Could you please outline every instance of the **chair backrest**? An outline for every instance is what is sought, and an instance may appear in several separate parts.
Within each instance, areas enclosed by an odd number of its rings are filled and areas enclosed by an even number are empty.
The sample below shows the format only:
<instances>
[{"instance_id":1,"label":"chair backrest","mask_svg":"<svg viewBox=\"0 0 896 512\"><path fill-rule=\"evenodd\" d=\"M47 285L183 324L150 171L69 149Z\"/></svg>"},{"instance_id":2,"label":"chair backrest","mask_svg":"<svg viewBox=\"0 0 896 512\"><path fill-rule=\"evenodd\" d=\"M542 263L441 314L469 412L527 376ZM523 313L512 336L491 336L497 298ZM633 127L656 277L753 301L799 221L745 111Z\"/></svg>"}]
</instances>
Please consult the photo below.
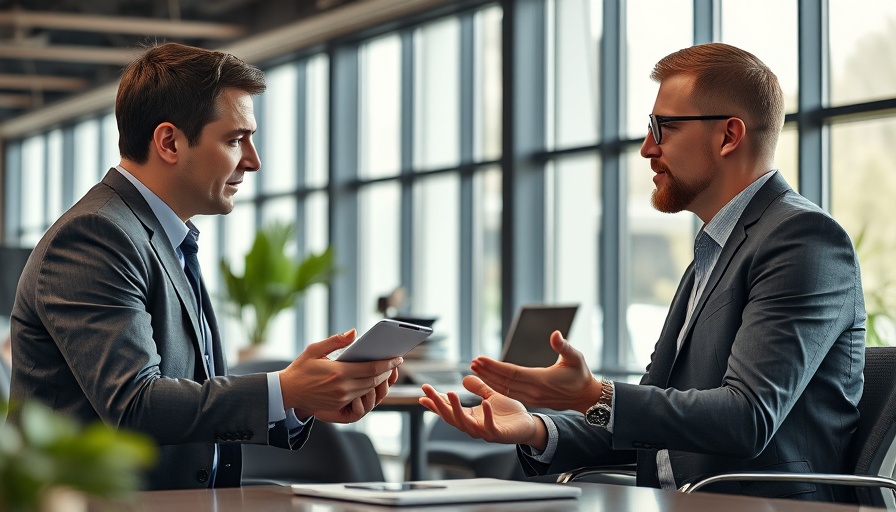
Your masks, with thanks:
<instances>
[{"instance_id":1,"label":"chair backrest","mask_svg":"<svg viewBox=\"0 0 896 512\"><path fill-rule=\"evenodd\" d=\"M385 480L380 460L368 436L362 432L346 430L322 421L314 421L307 440L301 449L295 451L263 445L242 444L242 480L244 485L262 484L325 483L379 481ZM292 361L270 360L258 360L237 364L229 370L232 375L276 371L286 368Z\"/></svg>"},{"instance_id":2,"label":"chair backrest","mask_svg":"<svg viewBox=\"0 0 896 512\"><path fill-rule=\"evenodd\" d=\"M860 413L860 420L853 439L854 474L863 475L893 477L896 470L896 347L867 347L865 356L864 381L863 394L858 406ZM858 503L890 508L896 507L896 498L889 489L856 488Z\"/></svg>"}]
</instances>

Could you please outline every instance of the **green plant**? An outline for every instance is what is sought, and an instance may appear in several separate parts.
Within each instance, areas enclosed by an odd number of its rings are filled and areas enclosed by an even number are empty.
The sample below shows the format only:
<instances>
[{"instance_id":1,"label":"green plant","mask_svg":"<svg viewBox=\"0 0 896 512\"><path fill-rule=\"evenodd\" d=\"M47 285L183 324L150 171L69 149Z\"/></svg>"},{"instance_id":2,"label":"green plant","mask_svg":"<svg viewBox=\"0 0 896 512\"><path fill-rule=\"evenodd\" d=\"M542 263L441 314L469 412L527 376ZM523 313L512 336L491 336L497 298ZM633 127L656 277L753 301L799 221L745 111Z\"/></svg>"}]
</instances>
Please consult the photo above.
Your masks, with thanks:
<instances>
[{"instance_id":1,"label":"green plant","mask_svg":"<svg viewBox=\"0 0 896 512\"><path fill-rule=\"evenodd\" d=\"M310 285L329 282L334 272L332 247L319 254L311 254L298 262L289 252L289 245L294 239L294 225L290 223L273 223L258 231L251 249L245 256L243 276L235 275L226 260L222 259L220 263L229 303L236 307L236 314L242 318L252 345L264 344L270 323L280 312L293 306Z\"/></svg>"},{"instance_id":2,"label":"green plant","mask_svg":"<svg viewBox=\"0 0 896 512\"><path fill-rule=\"evenodd\" d=\"M139 469L150 467L155 461L157 453L154 444L144 435L111 429L100 422L83 427L71 419L36 403L28 402L11 412L18 420L0 425L0 510L19 511L39 510L42 500L55 488L66 488L108 498L123 498L140 487ZM0 409L6 409L6 404L0 403Z\"/></svg>"}]
</instances>

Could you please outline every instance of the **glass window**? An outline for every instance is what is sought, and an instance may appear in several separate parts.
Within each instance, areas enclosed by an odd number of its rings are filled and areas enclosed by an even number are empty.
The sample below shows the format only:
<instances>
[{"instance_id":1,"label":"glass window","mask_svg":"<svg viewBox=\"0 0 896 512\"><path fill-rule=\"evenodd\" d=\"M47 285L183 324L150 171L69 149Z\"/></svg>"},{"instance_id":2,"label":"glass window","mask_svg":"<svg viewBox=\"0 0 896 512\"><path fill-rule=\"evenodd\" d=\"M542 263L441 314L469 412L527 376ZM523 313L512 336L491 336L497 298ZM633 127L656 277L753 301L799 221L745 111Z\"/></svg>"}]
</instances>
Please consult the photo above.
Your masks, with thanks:
<instances>
[{"instance_id":1,"label":"glass window","mask_svg":"<svg viewBox=\"0 0 896 512\"><path fill-rule=\"evenodd\" d=\"M595 153L556 160L548 171L552 185L548 198L553 216L550 222L549 232L553 232L553 239L546 242L548 268L553 270L549 277L551 281L549 301L559 303L579 303L579 309L569 335L570 342L584 354L589 365L593 367L599 366L602 335L602 318L600 312L598 272L599 266L599 238L602 207L600 196L600 165Z\"/></svg>"},{"instance_id":2,"label":"glass window","mask_svg":"<svg viewBox=\"0 0 896 512\"><path fill-rule=\"evenodd\" d=\"M776 151L774 163L788 183L795 191L799 191L799 180L798 135L797 126L791 123L785 125L779 139Z\"/></svg>"},{"instance_id":3,"label":"glass window","mask_svg":"<svg viewBox=\"0 0 896 512\"><path fill-rule=\"evenodd\" d=\"M664 56L693 44L693 9L692 2L688 0L668 0L661 2L650 0L628 0L627 5L624 52L626 80L623 90L627 107L625 133L634 138L643 138L647 133L648 115L652 113L659 85L649 78L655 64Z\"/></svg>"},{"instance_id":4,"label":"glass window","mask_svg":"<svg viewBox=\"0 0 896 512\"><path fill-rule=\"evenodd\" d=\"M363 178L372 178L395 175L400 171L401 87L401 41L399 35L390 35L366 43L360 47L360 134L359 175Z\"/></svg>"},{"instance_id":5,"label":"glass window","mask_svg":"<svg viewBox=\"0 0 896 512\"><path fill-rule=\"evenodd\" d=\"M63 138L61 129L56 129L47 134L47 150L46 207L47 225L52 224L63 212Z\"/></svg>"},{"instance_id":6,"label":"glass window","mask_svg":"<svg viewBox=\"0 0 896 512\"><path fill-rule=\"evenodd\" d=\"M860 262L867 314L869 318L867 333L869 343L877 344L881 341L896 345L896 332L893 321L896 310L896 269L892 262L896 247L896 239L893 235L892 222L894 211L892 198L896 191L896 176L892 171L891 147L896 137L896 119L890 118L831 125L831 177L832 213L849 233L855 245Z\"/></svg>"},{"instance_id":7,"label":"glass window","mask_svg":"<svg viewBox=\"0 0 896 512\"><path fill-rule=\"evenodd\" d=\"M329 92L328 85L329 61L326 55L318 55L308 60L306 66L306 92L305 107L306 117L305 121L306 131L306 157L304 173L307 187L322 187L328 183L328 168Z\"/></svg>"},{"instance_id":8,"label":"glass window","mask_svg":"<svg viewBox=\"0 0 896 512\"><path fill-rule=\"evenodd\" d=\"M627 246L628 260L627 288L629 292L626 321L629 346L620 346L620 360L624 367L640 370L645 368L658 338L673 297L684 271L693 259L693 243L698 222L696 216L687 212L672 214L658 212L651 206L651 197L655 188L651 178L653 174L647 161L639 155L638 148L633 148L624 155L628 176Z\"/></svg>"},{"instance_id":9,"label":"glass window","mask_svg":"<svg viewBox=\"0 0 896 512\"><path fill-rule=\"evenodd\" d=\"M259 175L262 190L267 193L272 193L295 190L297 181L296 145L297 141L297 82L298 75L295 63L288 63L265 72L267 86L262 104L265 112L260 116L263 124L258 136L263 138L262 171Z\"/></svg>"},{"instance_id":10,"label":"glass window","mask_svg":"<svg viewBox=\"0 0 896 512\"><path fill-rule=\"evenodd\" d=\"M386 182L365 186L359 193L359 241L358 256L359 317L357 326L360 332L364 332L381 318L376 309L378 297L390 294L395 289L402 286L400 268L401 259L400 250L400 194L401 190L398 182ZM344 326L334 326L338 330Z\"/></svg>"},{"instance_id":11,"label":"glass window","mask_svg":"<svg viewBox=\"0 0 896 512\"><path fill-rule=\"evenodd\" d=\"M74 192L72 196L76 202L94 185L99 181L100 171L99 152L98 143L100 135L99 121L93 119L76 124L74 131ZM115 160L114 164L119 163Z\"/></svg>"},{"instance_id":12,"label":"glass window","mask_svg":"<svg viewBox=\"0 0 896 512\"><path fill-rule=\"evenodd\" d=\"M459 19L451 17L425 26L415 31L414 128L414 165L416 169L429 169L455 166L459 161Z\"/></svg>"},{"instance_id":13,"label":"glass window","mask_svg":"<svg viewBox=\"0 0 896 512\"><path fill-rule=\"evenodd\" d=\"M503 99L502 88L502 31L501 27L502 17L502 10L496 6L479 11L474 19L476 28L474 57L475 61L475 100L474 112L475 120L474 157L478 160L490 160L500 158L502 142L502 103Z\"/></svg>"},{"instance_id":14,"label":"glass window","mask_svg":"<svg viewBox=\"0 0 896 512\"><path fill-rule=\"evenodd\" d=\"M473 254L474 264L473 286L474 292L473 322L478 328L478 335L474 334L472 349L474 355L482 354L495 358L500 357L503 339L501 335L501 242L503 202L502 197L502 173L500 168L490 168L476 174L474 180Z\"/></svg>"},{"instance_id":15,"label":"glass window","mask_svg":"<svg viewBox=\"0 0 896 512\"><path fill-rule=\"evenodd\" d=\"M23 243L30 245L35 244L46 229L45 218L46 141L43 135L26 138L22 145L22 163L21 198L20 202L22 230L24 238Z\"/></svg>"},{"instance_id":16,"label":"glass window","mask_svg":"<svg viewBox=\"0 0 896 512\"><path fill-rule=\"evenodd\" d=\"M722 42L736 46L752 53L764 62L777 76L784 94L786 112L792 112L798 110L798 60L797 56L798 40L797 2L793 0L756 0L749 2L733 0L725 0L721 7L722 23ZM757 26L762 26L762 31L756 30Z\"/></svg>"},{"instance_id":17,"label":"glass window","mask_svg":"<svg viewBox=\"0 0 896 512\"><path fill-rule=\"evenodd\" d=\"M549 38L548 91L548 146L557 148L596 144L598 137L599 107L598 103L599 65L598 51L602 29L602 3L596 0L574 1L553 1L553 25L548 27Z\"/></svg>"},{"instance_id":18,"label":"glass window","mask_svg":"<svg viewBox=\"0 0 896 512\"><path fill-rule=\"evenodd\" d=\"M835 106L896 97L896 71L892 65L896 57L896 39L892 36L896 30L896 3L888 0L867 0L859 2L848 0L829 0L830 103Z\"/></svg>"},{"instance_id":19,"label":"glass window","mask_svg":"<svg viewBox=\"0 0 896 512\"><path fill-rule=\"evenodd\" d=\"M121 160L118 144L119 138L117 123L114 113L109 113L101 118L102 144L102 151L100 165L102 169L99 171L103 177L108 169L119 164Z\"/></svg>"},{"instance_id":20,"label":"glass window","mask_svg":"<svg viewBox=\"0 0 896 512\"><path fill-rule=\"evenodd\" d=\"M453 173L445 173L418 180L414 188L414 220L413 251L414 281L412 291L412 315L439 318L434 325L434 333L444 337L439 348L444 350L443 357L433 357L437 359L457 361L459 357L458 297L460 280L459 267L459 176ZM438 338L427 344L427 349L433 348Z\"/></svg>"},{"instance_id":21,"label":"glass window","mask_svg":"<svg viewBox=\"0 0 896 512\"><path fill-rule=\"evenodd\" d=\"M303 300L305 315L305 326L304 339L299 340L299 346L301 346L324 339L331 334L328 323L329 293L326 286L314 286L307 291ZM308 195L304 203L305 209L305 239L306 251L320 253L328 246L328 231L329 227L328 216L328 209L329 203L327 193L319 192ZM338 251L339 247L334 247L334 252Z\"/></svg>"}]
</instances>

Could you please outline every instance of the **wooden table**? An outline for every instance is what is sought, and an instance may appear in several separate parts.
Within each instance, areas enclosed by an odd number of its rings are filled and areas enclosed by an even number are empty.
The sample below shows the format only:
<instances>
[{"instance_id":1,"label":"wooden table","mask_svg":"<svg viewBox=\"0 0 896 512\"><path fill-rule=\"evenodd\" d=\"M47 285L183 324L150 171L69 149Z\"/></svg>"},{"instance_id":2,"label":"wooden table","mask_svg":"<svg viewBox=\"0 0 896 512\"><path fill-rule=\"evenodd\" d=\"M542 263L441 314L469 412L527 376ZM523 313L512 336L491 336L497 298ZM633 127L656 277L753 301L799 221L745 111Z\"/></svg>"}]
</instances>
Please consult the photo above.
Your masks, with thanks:
<instances>
[{"instance_id":1,"label":"wooden table","mask_svg":"<svg viewBox=\"0 0 896 512\"><path fill-rule=\"evenodd\" d=\"M409 422L409 448L408 452L409 468L409 481L428 479L424 413L428 410L419 404L418 399L424 395L419 385L396 385L391 388L389 393L373 411L394 411L408 414ZM474 405L479 403L480 398L462 388L455 388L447 389L437 388L440 392L457 391L464 405Z\"/></svg>"},{"instance_id":2,"label":"wooden table","mask_svg":"<svg viewBox=\"0 0 896 512\"><path fill-rule=\"evenodd\" d=\"M564 512L742 512L850 512L882 510L875 508L773 499L767 499L705 493L684 494L673 491L589 483L575 483L584 490L579 499L478 504L394 508L331 500L295 497L288 488L268 486L210 490L166 491L154 491L138 493L134 502L120 507L103 508L104 504L91 505L91 510L111 510L133 512L197 512L204 511L227 512L245 511L262 512L359 512L363 511L482 512L530 512L541 511Z\"/></svg>"}]
</instances>

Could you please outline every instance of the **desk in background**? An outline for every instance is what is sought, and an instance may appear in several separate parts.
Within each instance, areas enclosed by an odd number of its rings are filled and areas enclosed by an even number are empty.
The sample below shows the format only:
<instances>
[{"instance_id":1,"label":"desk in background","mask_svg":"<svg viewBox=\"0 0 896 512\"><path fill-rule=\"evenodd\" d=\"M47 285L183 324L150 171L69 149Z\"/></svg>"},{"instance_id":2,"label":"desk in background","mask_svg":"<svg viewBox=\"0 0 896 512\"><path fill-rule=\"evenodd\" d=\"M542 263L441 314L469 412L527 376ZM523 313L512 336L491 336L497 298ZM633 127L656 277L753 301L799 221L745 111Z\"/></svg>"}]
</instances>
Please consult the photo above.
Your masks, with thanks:
<instances>
[{"instance_id":1,"label":"desk in background","mask_svg":"<svg viewBox=\"0 0 896 512\"><path fill-rule=\"evenodd\" d=\"M409 480L422 480L428 478L427 465L424 413L428 410L420 405L418 399L424 395L419 385L395 385L390 389L389 393L373 411L387 411L402 412L408 414L409 422L409 449L408 453L409 467ZM440 392L453 391L458 392L462 403L467 406L479 404L480 398L462 388L443 389L439 388Z\"/></svg>"},{"instance_id":2,"label":"desk in background","mask_svg":"<svg viewBox=\"0 0 896 512\"><path fill-rule=\"evenodd\" d=\"M575 500L537 500L533 501L415 507L384 507L348 502L294 496L288 487L265 486L207 490L167 491L151 491L138 493L134 504L115 507L98 503L90 509L129 512L188 512L205 511L226 512L250 511L255 512L357 512L361 511L432 512L533 512L537 511L576 512L608 511L617 512L716 512L722 510L730 512L867 512L880 509L847 505L767 499L706 493L684 494L673 491L602 484L573 483L583 489L583 495Z\"/></svg>"}]
</instances>

